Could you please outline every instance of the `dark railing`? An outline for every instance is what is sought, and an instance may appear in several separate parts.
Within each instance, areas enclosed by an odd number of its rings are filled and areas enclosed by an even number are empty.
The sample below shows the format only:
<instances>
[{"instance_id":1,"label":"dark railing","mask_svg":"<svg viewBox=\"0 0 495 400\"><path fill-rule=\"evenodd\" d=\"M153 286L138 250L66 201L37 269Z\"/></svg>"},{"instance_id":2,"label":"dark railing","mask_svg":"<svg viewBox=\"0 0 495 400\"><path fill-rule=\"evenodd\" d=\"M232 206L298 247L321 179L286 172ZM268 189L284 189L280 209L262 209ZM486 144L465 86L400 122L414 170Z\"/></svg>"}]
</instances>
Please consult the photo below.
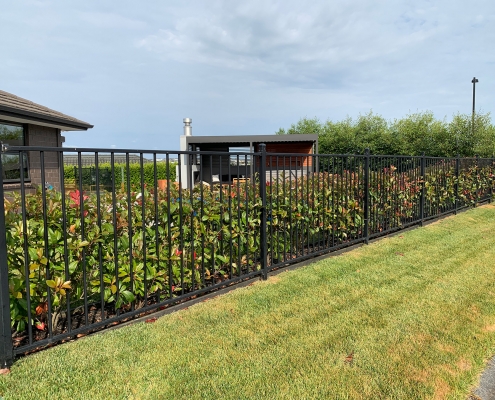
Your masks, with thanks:
<instances>
[{"instance_id":1,"label":"dark railing","mask_svg":"<svg viewBox=\"0 0 495 400\"><path fill-rule=\"evenodd\" d=\"M5 153L29 157L30 181L26 180L22 168L18 184L0 184L0 322L0 361L3 366L10 366L15 356L70 339L257 276L265 279L271 270L357 243L366 243L373 238L490 200L493 196L494 159L369 155L344 155L272 154L262 144L257 153L183 152L136 150L12 147L2 149ZM66 152L77 154L78 164L64 173L63 160ZM82 160L88 156L95 161L88 181ZM140 168L131 167L130 159L139 159ZM117 168L115 160L127 160Z\"/></svg>"}]
</instances>

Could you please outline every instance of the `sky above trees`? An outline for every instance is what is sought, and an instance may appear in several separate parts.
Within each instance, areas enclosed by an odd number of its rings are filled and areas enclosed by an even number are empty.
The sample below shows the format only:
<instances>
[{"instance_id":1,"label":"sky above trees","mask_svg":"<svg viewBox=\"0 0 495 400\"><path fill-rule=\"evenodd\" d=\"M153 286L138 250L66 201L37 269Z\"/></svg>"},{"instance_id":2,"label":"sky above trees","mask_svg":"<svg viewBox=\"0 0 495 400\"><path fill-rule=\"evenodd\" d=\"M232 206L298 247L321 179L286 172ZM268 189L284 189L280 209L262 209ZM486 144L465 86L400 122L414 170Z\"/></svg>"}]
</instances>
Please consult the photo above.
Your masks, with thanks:
<instances>
[{"instance_id":1,"label":"sky above trees","mask_svg":"<svg viewBox=\"0 0 495 400\"><path fill-rule=\"evenodd\" d=\"M410 113L431 111L440 119L459 113L469 113L472 106L472 77L480 78L476 90L476 108L485 114L495 109L495 54L491 50L495 41L495 3L489 0L466 3L447 1L315 1L308 3L288 0L235 2L226 0L165 2L154 0L144 2L126 1L113 2L88 0L84 2L17 0L3 3L0 15L0 48L3 52L0 67L0 89L28 99L94 124L94 128L87 133L67 132L65 146L161 149L178 149L183 117L193 118L193 135L271 134L305 117L323 120L340 120L373 111L388 119L400 118Z\"/></svg>"}]
</instances>

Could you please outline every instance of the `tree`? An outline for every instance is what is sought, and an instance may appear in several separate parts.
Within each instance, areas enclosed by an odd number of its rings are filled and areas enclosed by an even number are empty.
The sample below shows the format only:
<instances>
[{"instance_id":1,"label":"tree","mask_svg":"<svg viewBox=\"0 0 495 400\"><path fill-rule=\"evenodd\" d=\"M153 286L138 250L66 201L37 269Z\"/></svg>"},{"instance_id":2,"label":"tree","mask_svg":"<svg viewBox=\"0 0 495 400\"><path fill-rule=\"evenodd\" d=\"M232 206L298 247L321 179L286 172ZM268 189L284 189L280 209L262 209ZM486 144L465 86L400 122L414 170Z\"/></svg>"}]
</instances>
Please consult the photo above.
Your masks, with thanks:
<instances>
[{"instance_id":1,"label":"tree","mask_svg":"<svg viewBox=\"0 0 495 400\"><path fill-rule=\"evenodd\" d=\"M300 120L295 124L292 124L290 128L286 131L281 127L277 133L278 134L316 134L320 135L322 132L322 126L318 118L316 117L309 119L305 117Z\"/></svg>"},{"instance_id":2,"label":"tree","mask_svg":"<svg viewBox=\"0 0 495 400\"><path fill-rule=\"evenodd\" d=\"M365 148L369 148L373 154L414 155L420 155L424 152L427 156L452 157L459 155L465 157L471 157L477 154L483 157L491 157L495 152L495 127L491 122L490 114L479 113L475 115L473 131L471 115L463 114L455 114L450 122L436 119L431 111L420 112L407 115L406 117L389 122L382 117L371 112L360 116L355 120L350 117L336 122L328 120L322 124L317 117L310 119L304 118L294 124L286 131L281 127L276 134L319 134L319 154L362 154Z\"/></svg>"},{"instance_id":3,"label":"tree","mask_svg":"<svg viewBox=\"0 0 495 400\"><path fill-rule=\"evenodd\" d=\"M394 121L390 127L390 135L394 138L396 154L413 155L421 155L423 152L430 156L437 156L451 154L450 144L447 140L449 135L445 121L437 121L431 111L427 111L408 115L404 118Z\"/></svg>"}]
</instances>

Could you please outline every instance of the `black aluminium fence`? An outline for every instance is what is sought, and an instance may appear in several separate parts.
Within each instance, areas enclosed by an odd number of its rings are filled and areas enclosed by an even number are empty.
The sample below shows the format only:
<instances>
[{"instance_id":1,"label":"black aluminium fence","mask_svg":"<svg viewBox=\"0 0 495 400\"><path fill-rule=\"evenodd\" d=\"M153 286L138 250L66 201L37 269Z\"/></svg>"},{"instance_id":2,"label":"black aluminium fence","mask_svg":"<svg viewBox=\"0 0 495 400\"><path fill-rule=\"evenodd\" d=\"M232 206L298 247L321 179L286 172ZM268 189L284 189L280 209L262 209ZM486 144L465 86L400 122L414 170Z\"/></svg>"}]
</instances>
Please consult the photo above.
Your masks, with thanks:
<instances>
[{"instance_id":1,"label":"black aluminium fence","mask_svg":"<svg viewBox=\"0 0 495 400\"><path fill-rule=\"evenodd\" d=\"M19 184L15 187L0 185L0 315L1 320L0 363L8 367L17 356L134 318L181 301L258 276L264 279L271 270L357 243L366 243L373 238L490 200L493 196L495 159L381 155L325 155L267 153L262 144L258 153L237 153L25 147L4 147L3 152L23 159L27 155L32 170L27 178L24 168L19 168ZM64 153L77 153L79 179L68 182L62 169ZM91 155L95 160L92 185L84 185L82 155ZM131 180L129 159L138 157L141 166L139 180ZM116 156L126 158L126 174L115 169ZM100 169L99 156L111 163ZM168 167L158 168L159 161Z\"/></svg>"}]
</instances>

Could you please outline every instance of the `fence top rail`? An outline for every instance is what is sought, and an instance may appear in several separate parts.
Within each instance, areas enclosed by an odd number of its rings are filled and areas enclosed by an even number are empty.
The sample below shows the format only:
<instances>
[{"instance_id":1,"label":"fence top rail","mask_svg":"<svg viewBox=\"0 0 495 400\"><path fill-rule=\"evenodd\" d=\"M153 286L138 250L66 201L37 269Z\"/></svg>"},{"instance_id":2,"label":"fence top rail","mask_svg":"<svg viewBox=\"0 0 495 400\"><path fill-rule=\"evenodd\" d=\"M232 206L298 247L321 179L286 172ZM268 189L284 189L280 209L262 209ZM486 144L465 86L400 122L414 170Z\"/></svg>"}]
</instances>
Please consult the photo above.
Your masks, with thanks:
<instances>
[{"instance_id":1,"label":"fence top rail","mask_svg":"<svg viewBox=\"0 0 495 400\"><path fill-rule=\"evenodd\" d=\"M314 154L302 153L280 153L266 152L267 157L275 157L273 156L282 157L326 157L324 158L337 157L341 158L348 157L360 157L364 158L366 156L362 154L330 154L318 153Z\"/></svg>"},{"instance_id":2,"label":"fence top rail","mask_svg":"<svg viewBox=\"0 0 495 400\"><path fill-rule=\"evenodd\" d=\"M215 151L192 151L170 150L127 149L107 148L83 148L32 146L11 146L2 144L2 153L8 153L27 152L27 151L68 153L67 155L77 156L79 154L91 153L108 154L141 154L186 155L197 155L234 156L259 156L262 152L237 152ZM266 152L266 156L289 157L354 157L363 158L367 156L361 154L318 154L296 153L272 153ZM399 156L390 156L394 158Z\"/></svg>"},{"instance_id":3,"label":"fence top rail","mask_svg":"<svg viewBox=\"0 0 495 400\"><path fill-rule=\"evenodd\" d=\"M370 154L370 157L375 158L379 157L382 158L389 158L410 159L422 159L422 158L426 159L447 160L456 160L457 157L437 156L431 156L423 155L425 156L419 155L404 155L376 154Z\"/></svg>"},{"instance_id":4,"label":"fence top rail","mask_svg":"<svg viewBox=\"0 0 495 400\"><path fill-rule=\"evenodd\" d=\"M233 152L211 151L191 151L169 150L130 149L102 148L53 147L33 146L9 146L2 143L2 153L9 153L33 151L44 152L49 152L70 153L77 156L80 153L119 154L152 154L175 155L209 155L232 156L259 156L261 152Z\"/></svg>"},{"instance_id":5,"label":"fence top rail","mask_svg":"<svg viewBox=\"0 0 495 400\"><path fill-rule=\"evenodd\" d=\"M192 151L170 150L134 149L110 148L92 148L70 147L21 146L10 146L1 142L1 153L8 153L25 152L29 151L48 152L71 153L75 155L86 153L113 154L142 154L177 155L185 155L244 156L260 156L262 152L236 152L214 151ZM495 157L452 157L426 156L400 155L378 154L354 154L350 153L342 154L327 154L319 153L315 154L299 153L280 153L266 152L265 154L271 157L275 156L280 157L338 157L349 157L364 158L368 156L372 158L420 159L443 160L453 161L457 159L470 160L495 160Z\"/></svg>"},{"instance_id":6,"label":"fence top rail","mask_svg":"<svg viewBox=\"0 0 495 400\"><path fill-rule=\"evenodd\" d=\"M448 161L455 161L459 158L460 159L471 159L468 157L448 157L430 156L424 156L425 160L429 160Z\"/></svg>"},{"instance_id":7,"label":"fence top rail","mask_svg":"<svg viewBox=\"0 0 495 400\"><path fill-rule=\"evenodd\" d=\"M475 160L482 161L492 161L495 159L491 157L484 158L480 157L439 157L425 156L425 159L442 160L454 161L458 159L463 160L468 160L477 161Z\"/></svg>"},{"instance_id":8,"label":"fence top rail","mask_svg":"<svg viewBox=\"0 0 495 400\"><path fill-rule=\"evenodd\" d=\"M400 155L380 154L370 154L370 158L386 158L405 159L419 159L423 158L423 156L405 155Z\"/></svg>"}]
</instances>

